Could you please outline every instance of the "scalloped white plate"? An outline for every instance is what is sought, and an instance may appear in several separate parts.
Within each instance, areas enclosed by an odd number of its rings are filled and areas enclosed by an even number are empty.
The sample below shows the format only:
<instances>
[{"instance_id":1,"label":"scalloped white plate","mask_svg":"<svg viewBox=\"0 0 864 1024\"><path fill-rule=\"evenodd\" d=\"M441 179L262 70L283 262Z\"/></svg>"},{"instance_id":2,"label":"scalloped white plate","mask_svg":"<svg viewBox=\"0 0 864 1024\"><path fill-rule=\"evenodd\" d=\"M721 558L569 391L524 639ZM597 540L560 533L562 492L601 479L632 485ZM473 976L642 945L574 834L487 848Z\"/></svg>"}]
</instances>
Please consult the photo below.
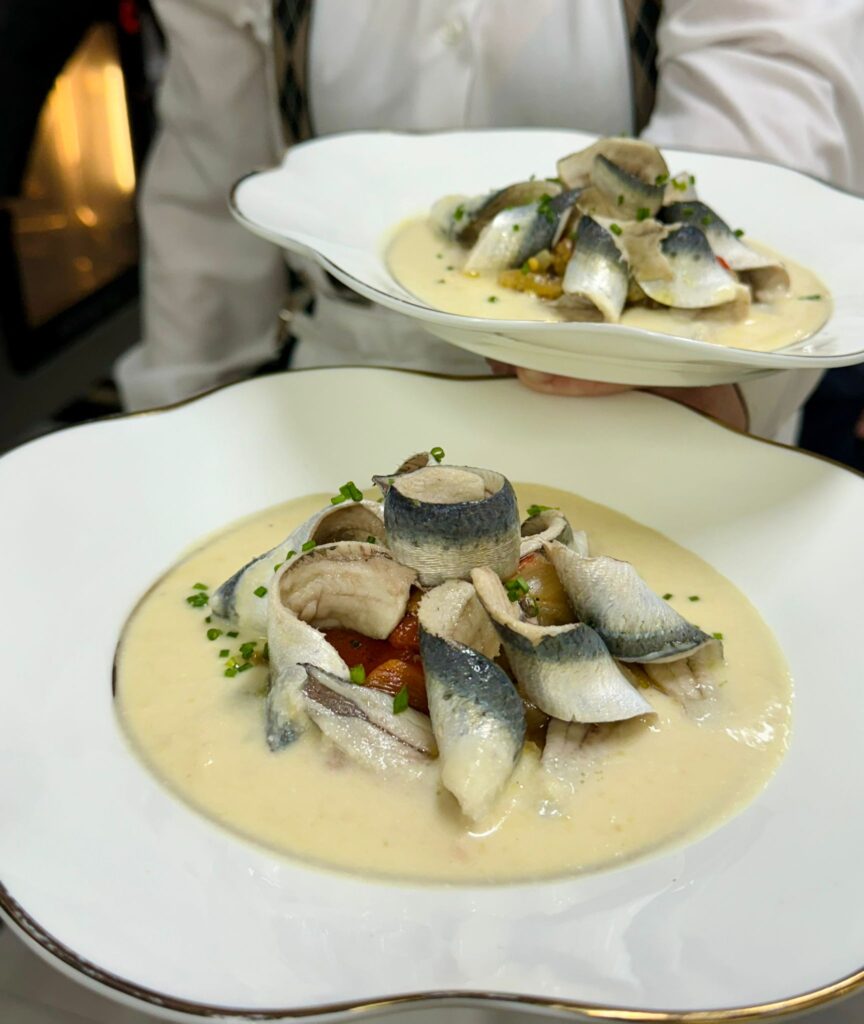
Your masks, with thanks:
<instances>
[{"instance_id":1,"label":"scalloped white plate","mask_svg":"<svg viewBox=\"0 0 864 1024\"><path fill-rule=\"evenodd\" d=\"M748 233L814 270L830 288L836 309L824 328L808 340L775 352L750 352L613 324L523 322L469 317L434 309L404 289L391 275L384 258L385 243L393 228L406 217L425 213L436 199L448 193L479 193L508 182L552 172L558 158L594 141L595 135L559 130L510 129L413 134L362 132L333 135L292 147L280 167L247 175L233 188L230 204L235 217L250 230L296 253L313 257L332 274L368 298L415 319L435 335L485 357L554 373L639 385L703 385L739 381L781 369L832 367L864 361L864 293L861 286L860 254L864 241L864 201L804 175L766 162L663 148L670 165L697 173L700 191L711 205L747 226Z\"/></svg>"},{"instance_id":2,"label":"scalloped white plate","mask_svg":"<svg viewBox=\"0 0 864 1024\"><path fill-rule=\"evenodd\" d=\"M601 400L556 400L522 390L513 380L452 381L382 370L338 369L256 379L165 412L104 421L39 439L0 459L3 667L0 694L0 910L41 954L82 981L173 1016L309 1016L394 1005L478 1002L646 1021L662 1010L677 1020L708 1009L728 1018L804 1008L863 982L864 898L861 744L864 704L859 637L864 616L861 546L864 480L825 461L745 437L669 402L639 392ZM775 631L796 678L795 727L790 752L766 790L743 812L699 842L603 873L533 884L447 887L375 882L310 867L239 838L176 799L131 751L115 715L111 690L113 653L125 618L152 581L200 536L259 508L388 466L433 441L471 464L498 466L514 479L562 486L626 512L698 552L745 591Z\"/></svg>"}]
</instances>

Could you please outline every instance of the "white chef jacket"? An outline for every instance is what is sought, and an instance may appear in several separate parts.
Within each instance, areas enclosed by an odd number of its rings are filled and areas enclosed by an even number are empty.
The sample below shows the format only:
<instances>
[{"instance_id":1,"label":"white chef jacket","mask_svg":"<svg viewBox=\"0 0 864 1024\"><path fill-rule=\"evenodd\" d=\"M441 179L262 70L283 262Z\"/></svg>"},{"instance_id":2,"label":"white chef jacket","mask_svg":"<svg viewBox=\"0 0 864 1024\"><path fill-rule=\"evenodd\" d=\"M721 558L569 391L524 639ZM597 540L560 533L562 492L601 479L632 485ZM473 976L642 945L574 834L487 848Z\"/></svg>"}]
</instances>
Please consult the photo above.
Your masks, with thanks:
<instances>
[{"instance_id":1,"label":"white chef jacket","mask_svg":"<svg viewBox=\"0 0 864 1024\"><path fill-rule=\"evenodd\" d=\"M280 252L230 221L225 199L233 182L246 171L278 162L284 149L275 93L270 0L156 0L154 6L168 38L169 58L160 99L161 128L142 187L144 339L118 365L118 379L126 404L135 409L173 401L244 374L273 354L285 284ZM553 126L613 134L633 129L625 17L619 0L343 0L315 0L311 26L308 89L313 124L318 135L350 128L431 129L517 125ZM864 192L864 68L858 43L864 36L864 0L666 0L659 32L657 105L643 136L658 143L767 157ZM404 316L343 301L319 270L309 267L318 295L314 316L296 315L291 328L299 340L294 366L366 362L456 373L483 372L479 359L428 335ZM775 435L815 385L817 373L786 373L743 385L754 433Z\"/></svg>"}]
</instances>

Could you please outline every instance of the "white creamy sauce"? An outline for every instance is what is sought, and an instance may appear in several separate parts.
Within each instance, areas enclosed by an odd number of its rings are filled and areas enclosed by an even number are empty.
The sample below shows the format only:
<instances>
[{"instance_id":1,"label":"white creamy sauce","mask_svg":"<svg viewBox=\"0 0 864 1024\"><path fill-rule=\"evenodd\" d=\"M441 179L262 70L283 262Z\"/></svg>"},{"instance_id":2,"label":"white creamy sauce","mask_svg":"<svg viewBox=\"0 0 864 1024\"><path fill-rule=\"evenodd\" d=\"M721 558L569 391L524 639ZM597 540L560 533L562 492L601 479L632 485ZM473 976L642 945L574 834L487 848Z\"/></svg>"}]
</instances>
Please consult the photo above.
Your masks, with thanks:
<instances>
[{"instance_id":1,"label":"white creamy sauce","mask_svg":"<svg viewBox=\"0 0 864 1024\"><path fill-rule=\"evenodd\" d=\"M593 554L609 554L631 561L651 586L684 615L710 633L723 633L728 672L716 715L697 724L675 702L654 689L642 690L657 713L617 726L618 737L572 787L551 787L539 764L538 742L528 742L513 779L488 820L472 826L463 818L453 797L441 787L437 763L430 762L411 778L382 777L357 767L325 743L314 727L289 749L271 754L264 737L265 668L260 666L227 679L219 652L258 637L206 639L208 608L192 608L185 600L199 580L214 588L246 560L280 542L298 523L327 502L326 496L311 496L266 511L209 539L157 582L136 609L125 630L118 653L116 702L119 716L137 752L177 795L227 827L284 853L353 873L446 882L489 882L564 875L611 865L706 833L740 809L763 788L787 750L792 693L788 670L772 634L751 604L730 582L692 553L625 516L571 494L536 485L516 485L522 508L533 502L561 507L576 529L587 529ZM214 618L208 628L232 629Z\"/></svg>"},{"instance_id":2,"label":"white creamy sauce","mask_svg":"<svg viewBox=\"0 0 864 1024\"><path fill-rule=\"evenodd\" d=\"M450 313L494 319L556 322L563 319L552 304L526 292L520 292L498 285L497 274L490 273L472 277L461 271L467 251L438 234L425 216L404 222L397 230L387 248L387 263L394 277L410 292L429 305ZM753 303L745 320L730 321L728 311L655 309L637 305L626 308L620 322L624 325L737 348L765 351L786 347L810 337L824 325L833 310L826 286L813 272L748 238L746 243L756 250L778 257L789 272L791 284L788 295L779 296L771 302ZM803 298L815 295L822 296L817 300Z\"/></svg>"}]
</instances>

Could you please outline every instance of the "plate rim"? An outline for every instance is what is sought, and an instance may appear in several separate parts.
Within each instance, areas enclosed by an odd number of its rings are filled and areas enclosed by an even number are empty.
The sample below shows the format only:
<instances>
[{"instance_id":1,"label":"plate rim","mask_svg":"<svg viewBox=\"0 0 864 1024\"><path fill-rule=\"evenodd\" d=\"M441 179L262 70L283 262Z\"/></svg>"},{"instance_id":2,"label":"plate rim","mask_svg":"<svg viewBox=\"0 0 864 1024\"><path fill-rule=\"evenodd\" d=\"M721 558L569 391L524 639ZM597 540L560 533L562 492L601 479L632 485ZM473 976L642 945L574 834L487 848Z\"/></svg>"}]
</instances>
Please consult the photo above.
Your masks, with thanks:
<instances>
[{"instance_id":1,"label":"plate rim","mask_svg":"<svg viewBox=\"0 0 864 1024\"><path fill-rule=\"evenodd\" d=\"M579 324L541 321L489 320L440 310L417 299L402 299L364 282L316 249L267 228L251 219L240 208L237 192L248 179L282 170L296 150L326 145L333 140L360 135L399 138L420 138L463 134L553 132L577 134L600 138L594 134L573 130L522 126L509 128L462 128L442 130L350 130L303 141L289 148L279 163L268 166L258 166L242 175L232 184L227 197L227 207L233 219L256 236L316 262L346 285L380 305L409 316L406 309L422 311L425 315L412 317L424 323L436 323L469 333L484 332L507 336L504 331L524 329L527 323L557 335L575 327L580 334ZM677 335L664 335L642 328L620 329L620 325L612 324L612 333L660 340L665 344L672 342L677 353L689 353L702 357L694 360L697 364L715 362L759 369L827 368L854 365L864 356L864 347L839 355L789 353L786 348L766 351L731 348ZM681 146L671 146L667 148L705 156L748 161L793 174L855 199L864 201L864 196L801 170L755 156ZM830 319L807 341L814 339L831 323Z\"/></svg>"},{"instance_id":2,"label":"plate rim","mask_svg":"<svg viewBox=\"0 0 864 1024\"><path fill-rule=\"evenodd\" d=\"M311 1019L316 1017L383 1012L403 1008L433 1008L440 1004L543 1010L547 1012L578 1014L588 1020L627 1021L637 1024L727 1024L731 1022L774 1019L824 1006L864 989L864 966L826 984L780 1000L709 1010L649 1010L617 1007L613 1005L489 990L437 989L294 1008L269 1007L257 1009L209 1004L164 993L115 974L82 956L56 938L23 907L0 878L0 918L7 919L13 932L51 965L98 990L104 989L119 1001L131 1000L180 1017L256 1020ZM863 480L864 472L800 447L756 436L732 426L707 413L685 406L686 410L752 442L791 451L806 458L824 462ZM207 391L164 406L110 415L60 430L168 413L245 382L235 381L221 384ZM452 382L500 381L492 376L467 376L390 367L370 367L362 364L329 368L311 367L286 372L293 373L320 373L359 369L420 376ZM45 435L25 442L0 455L1 459L50 435ZM668 397L655 395L658 399L680 405Z\"/></svg>"}]
</instances>

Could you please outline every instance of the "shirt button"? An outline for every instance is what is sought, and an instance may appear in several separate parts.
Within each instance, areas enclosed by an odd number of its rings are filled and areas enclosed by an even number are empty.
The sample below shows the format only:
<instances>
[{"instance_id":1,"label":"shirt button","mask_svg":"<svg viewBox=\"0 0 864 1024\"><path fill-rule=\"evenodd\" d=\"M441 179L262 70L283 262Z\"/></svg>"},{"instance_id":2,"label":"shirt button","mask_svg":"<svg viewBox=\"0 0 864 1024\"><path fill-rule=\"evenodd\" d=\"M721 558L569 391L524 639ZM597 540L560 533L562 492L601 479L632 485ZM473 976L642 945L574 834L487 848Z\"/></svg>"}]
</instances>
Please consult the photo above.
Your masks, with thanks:
<instances>
[{"instance_id":1,"label":"shirt button","mask_svg":"<svg viewBox=\"0 0 864 1024\"><path fill-rule=\"evenodd\" d=\"M455 47L459 45L465 37L467 30L467 24L465 18L461 15L454 15L446 20L441 29L441 35L444 41L448 46Z\"/></svg>"}]
</instances>

